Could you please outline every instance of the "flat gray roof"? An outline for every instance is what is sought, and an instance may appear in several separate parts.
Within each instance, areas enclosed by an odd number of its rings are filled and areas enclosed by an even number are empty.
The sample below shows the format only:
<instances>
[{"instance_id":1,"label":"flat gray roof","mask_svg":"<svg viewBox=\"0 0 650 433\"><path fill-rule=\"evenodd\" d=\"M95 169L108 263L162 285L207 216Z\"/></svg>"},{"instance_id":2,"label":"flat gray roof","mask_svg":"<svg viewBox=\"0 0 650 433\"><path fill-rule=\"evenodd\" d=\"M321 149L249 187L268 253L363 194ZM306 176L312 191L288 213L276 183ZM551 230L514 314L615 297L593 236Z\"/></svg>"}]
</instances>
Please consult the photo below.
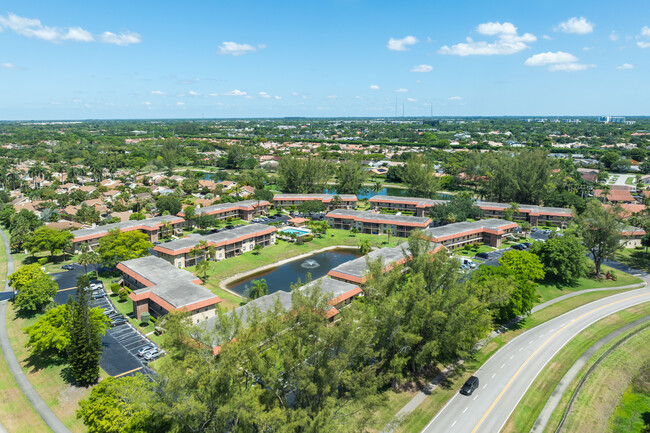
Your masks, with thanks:
<instances>
[{"instance_id":1,"label":"flat gray roof","mask_svg":"<svg viewBox=\"0 0 650 433\"><path fill-rule=\"evenodd\" d=\"M247 207L252 208L258 205L258 202L257 200L247 200L243 201L230 203L223 203L200 208L197 208L195 212L196 215L200 215L204 213L216 213L223 212L240 207ZM264 200L260 200L259 203L262 204L267 203Z\"/></svg>"},{"instance_id":2,"label":"flat gray roof","mask_svg":"<svg viewBox=\"0 0 650 433\"><path fill-rule=\"evenodd\" d=\"M185 221L180 216L167 215L165 216L160 216L138 221L128 221L104 225L86 229L77 230L72 233L76 236L73 242L80 238L87 237L96 237L99 235L106 235L110 230L119 229L121 230L138 226L142 226L154 228L167 222Z\"/></svg>"},{"instance_id":3,"label":"flat gray roof","mask_svg":"<svg viewBox=\"0 0 650 433\"><path fill-rule=\"evenodd\" d=\"M155 285L162 284L169 281L178 282L186 281L191 282L197 279L192 273L186 270L177 268L172 265L167 261L161 258L154 256L147 256L121 262L121 264L149 281Z\"/></svg>"},{"instance_id":4,"label":"flat gray roof","mask_svg":"<svg viewBox=\"0 0 650 433\"><path fill-rule=\"evenodd\" d=\"M437 238L456 235L473 230L484 229L498 230L509 225L516 224L512 222L498 219L487 219L474 222L464 222L454 223L438 227L423 230L423 234L432 238Z\"/></svg>"},{"instance_id":5,"label":"flat gray roof","mask_svg":"<svg viewBox=\"0 0 650 433\"><path fill-rule=\"evenodd\" d=\"M348 217L354 219L368 219L385 223L395 224L422 225L427 225L430 223L430 219L426 217L421 217L401 215L381 214L367 211L363 211L342 209L338 209L327 213L326 217L331 217L335 216L342 217Z\"/></svg>"},{"instance_id":6,"label":"flat gray roof","mask_svg":"<svg viewBox=\"0 0 650 433\"><path fill-rule=\"evenodd\" d=\"M243 236L253 236L264 231L268 230L273 227L257 223L255 224L247 225L228 230L224 230L218 233L206 235L191 235L187 237L175 240L158 245L155 249L158 251L159 247L176 252L187 248L191 249L201 241L204 241L216 243L232 241Z\"/></svg>"},{"instance_id":7,"label":"flat gray roof","mask_svg":"<svg viewBox=\"0 0 650 433\"><path fill-rule=\"evenodd\" d=\"M572 217L572 212L570 209L553 207L546 207L534 205L529 205L521 204L517 206L522 210L526 210L538 213L545 214L549 214L558 213L565 214ZM490 207L503 208L507 209L511 207L511 205L507 203L487 202L481 201L477 201L476 205L480 207Z\"/></svg>"},{"instance_id":8,"label":"flat gray roof","mask_svg":"<svg viewBox=\"0 0 650 433\"><path fill-rule=\"evenodd\" d=\"M358 287L358 285L334 279L327 276L324 276L309 283L299 288L301 290L320 285L323 293L328 295L330 300L342 295Z\"/></svg>"},{"instance_id":9,"label":"flat gray roof","mask_svg":"<svg viewBox=\"0 0 650 433\"><path fill-rule=\"evenodd\" d=\"M346 262L332 269L331 271L338 272L348 275L360 278L364 277L368 270L368 262L372 262L380 259L382 263L385 266L403 259L409 255L408 243L403 243L396 247L374 250L365 256Z\"/></svg>"},{"instance_id":10,"label":"flat gray roof","mask_svg":"<svg viewBox=\"0 0 650 433\"><path fill-rule=\"evenodd\" d=\"M414 202L420 204L433 206L434 205L438 205L447 204L449 200L437 200L425 198L414 197L392 196L385 196L377 195L370 198L369 201L386 202Z\"/></svg>"},{"instance_id":11,"label":"flat gray roof","mask_svg":"<svg viewBox=\"0 0 650 433\"><path fill-rule=\"evenodd\" d=\"M274 195L273 200L283 200L308 199L317 200L315 199L324 200L331 200L336 196L331 194L311 194L308 193L304 194L278 194ZM339 197L344 201L357 201L357 196L353 194L340 194Z\"/></svg>"}]
</instances>

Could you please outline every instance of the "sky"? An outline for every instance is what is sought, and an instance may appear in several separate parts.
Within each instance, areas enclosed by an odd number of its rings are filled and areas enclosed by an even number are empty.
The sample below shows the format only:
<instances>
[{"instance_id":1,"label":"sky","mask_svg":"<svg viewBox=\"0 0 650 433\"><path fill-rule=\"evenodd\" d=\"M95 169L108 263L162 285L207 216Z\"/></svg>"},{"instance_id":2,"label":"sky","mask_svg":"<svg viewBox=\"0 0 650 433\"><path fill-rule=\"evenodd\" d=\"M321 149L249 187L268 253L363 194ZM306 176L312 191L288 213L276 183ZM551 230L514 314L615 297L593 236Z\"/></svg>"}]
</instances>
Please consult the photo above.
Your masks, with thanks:
<instances>
[{"instance_id":1,"label":"sky","mask_svg":"<svg viewBox=\"0 0 650 433\"><path fill-rule=\"evenodd\" d=\"M645 0L621 0L613 2L537 0L517 1L430 1L339 0L263 1L239 0L173 1L100 1L96 2L5 0L0 4L0 120L44 120L165 118L328 117L443 116L535 116L650 115L650 4Z\"/></svg>"}]
</instances>

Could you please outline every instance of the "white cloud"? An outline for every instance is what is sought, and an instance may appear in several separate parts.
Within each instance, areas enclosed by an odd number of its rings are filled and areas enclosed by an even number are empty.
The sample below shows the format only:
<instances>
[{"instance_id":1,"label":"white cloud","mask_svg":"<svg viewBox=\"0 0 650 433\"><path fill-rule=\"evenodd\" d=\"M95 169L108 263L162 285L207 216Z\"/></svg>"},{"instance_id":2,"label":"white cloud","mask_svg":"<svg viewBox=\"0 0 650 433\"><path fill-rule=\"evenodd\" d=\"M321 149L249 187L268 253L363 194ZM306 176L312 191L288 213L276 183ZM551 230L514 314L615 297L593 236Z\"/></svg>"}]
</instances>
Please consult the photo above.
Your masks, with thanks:
<instances>
[{"instance_id":1,"label":"white cloud","mask_svg":"<svg viewBox=\"0 0 650 433\"><path fill-rule=\"evenodd\" d=\"M96 37L90 32L78 26L61 28L57 27L46 26L38 19L22 17L9 12L7 16L0 16L0 28L7 28L22 36L38 39L54 43L60 43L65 41L86 42L101 41L99 42L121 45L125 45L142 42L139 34L131 32L122 33L118 35L107 31Z\"/></svg>"},{"instance_id":2,"label":"white cloud","mask_svg":"<svg viewBox=\"0 0 650 433\"><path fill-rule=\"evenodd\" d=\"M396 89L395 92L400 93L408 92L408 89L402 88L398 88L400 89Z\"/></svg>"},{"instance_id":3,"label":"white cloud","mask_svg":"<svg viewBox=\"0 0 650 433\"><path fill-rule=\"evenodd\" d=\"M141 103L146 106L150 106L151 104L151 102L148 101Z\"/></svg>"},{"instance_id":4,"label":"white cloud","mask_svg":"<svg viewBox=\"0 0 650 433\"><path fill-rule=\"evenodd\" d=\"M266 92L262 91L257 94L262 98L271 98L271 95Z\"/></svg>"},{"instance_id":5,"label":"white cloud","mask_svg":"<svg viewBox=\"0 0 650 433\"><path fill-rule=\"evenodd\" d=\"M551 64L576 62L578 59L573 55L569 53L559 51L557 52L548 52L544 53L536 54L526 60L524 64L527 66L545 66Z\"/></svg>"},{"instance_id":6,"label":"white cloud","mask_svg":"<svg viewBox=\"0 0 650 433\"><path fill-rule=\"evenodd\" d=\"M634 65L633 65L629 63L625 63L621 65L616 67L617 70L629 70L634 68Z\"/></svg>"},{"instance_id":7,"label":"white cloud","mask_svg":"<svg viewBox=\"0 0 650 433\"><path fill-rule=\"evenodd\" d=\"M165 95L166 93L162 91L158 90L153 90L155 91L151 91L150 94L155 95Z\"/></svg>"},{"instance_id":8,"label":"white cloud","mask_svg":"<svg viewBox=\"0 0 650 433\"><path fill-rule=\"evenodd\" d=\"M111 44L123 46L138 43L140 43L142 39L140 34L131 32L125 32L118 34L106 31L100 37L101 42Z\"/></svg>"},{"instance_id":9,"label":"white cloud","mask_svg":"<svg viewBox=\"0 0 650 433\"><path fill-rule=\"evenodd\" d=\"M188 95L193 96L201 96L201 93L191 90L188 93Z\"/></svg>"},{"instance_id":10,"label":"white cloud","mask_svg":"<svg viewBox=\"0 0 650 433\"><path fill-rule=\"evenodd\" d=\"M462 100L463 98L459 96L453 96L448 98L450 100Z\"/></svg>"},{"instance_id":11,"label":"white cloud","mask_svg":"<svg viewBox=\"0 0 650 433\"><path fill-rule=\"evenodd\" d=\"M542 37L543 39L548 40L553 40L551 39L553 38L548 35L544 34Z\"/></svg>"},{"instance_id":12,"label":"white cloud","mask_svg":"<svg viewBox=\"0 0 650 433\"><path fill-rule=\"evenodd\" d=\"M481 24L477 27L477 32L483 35L492 36L497 36L496 40L492 42L482 41L475 41L468 36L466 42L453 45L451 47L446 45L440 48L438 52L441 54L465 56L474 55L507 55L516 53L528 48L528 43L534 42L538 39L530 33L518 34L517 27L510 23L489 22Z\"/></svg>"},{"instance_id":13,"label":"white cloud","mask_svg":"<svg viewBox=\"0 0 650 433\"><path fill-rule=\"evenodd\" d=\"M265 45L258 45L258 48L246 43L242 44L237 43L232 41L225 41L217 48L219 49L217 53L221 55L227 55L238 56L258 51L258 49L262 49L265 48Z\"/></svg>"},{"instance_id":14,"label":"white cloud","mask_svg":"<svg viewBox=\"0 0 650 433\"><path fill-rule=\"evenodd\" d=\"M370 84L369 89L374 90L379 90L380 88L380 86L378 85L373 85L375 84L371 85Z\"/></svg>"},{"instance_id":15,"label":"white cloud","mask_svg":"<svg viewBox=\"0 0 650 433\"><path fill-rule=\"evenodd\" d=\"M185 105L185 103L183 102L177 102L176 105L180 107L186 106Z\"/></svg>"},{"instance_id":16,"label":"white cloud","mask_svg":"<svg viewBox=\"0 0 650 433\"><path fill-rule=\"evenodd\" d=\"M336 95L329 95L325 97L328 99L333 100L338 98L338 96Z\"/></svg>"},{"instance_id":17,"label":"white cloud","mask_svg":"<svg viewBox=\"0 0 650 433\"><path fill-rule=\"evenodd\" d=\"M292 96L300 96L300 95L299 93L294 91L294 92L291 93Z\"/></svg>"},{"instance_id":18,"label":"white cloud","mask_svg":"<svg viewBox=\"0 0 650 433\"><path fill-rule=\"evenodd\" d=\"M650 38L650 27L646 26L644 26L641 30L639 37L644 38ZM641 48L649 48L650 46L650 42L646 41L637 41L637 46Z\"/></svg>"},{"instance_id":19,"label":"white cloud","mask_svg":"<svg viewBox=\"0 0 650 433\"><path fill-rule=\"evenodd\" d=\"M23 68L10 63L0 63L0 69L7 69L18 70Z\"/></svg>"},{"instance_id":20,"label":"white cloud","mask_svg":"<svg viewBox=\"0 0 650 433\"><path fill-rule=\"evenodd\" d=\"M571 72L584 70L596 67L596 65L590 64L584 64L578 63L578 58L570 53L559 51L555 52L549 52L536 54L527 59L524 63L526 66L539 67L545 67L549 71L560 71Z\"/></svg>"},{"instance_id":21,"label":"white cloud","mask_svg":"<svg viewBox=\"0 0 650 433\"><path fill-rule=\"evenodd\" d=\"M405 51L409 50L409 46L415 45L419 40L413 36L407 36L401 39L390 38L386 47L390 50L397 51Z\"/></svg>"},{"instance_id":22,"label":"white cloud","mask_svg":"<svg viewBox=\"0 0 650 433\"><path fill-rule=\"evenodd\" d=\"M209 94L208 95L208 96L213 97L217 97L220 95L217 93L211 93Z\"/></svg>"},{"instance_id":23,"label":"white cloud","mask_svg":"<svg viewBox=\"0 0 650 433\"><path fill-rule=\"evenodd\" d=\"M282 97L277 95L273 97L275 98L273 99L280 100L282 99Z\"/></svg>"},{"instance_id":24,"label":"white cloud","mask_svg":"<svg viewBox=\"0 0 650 433\"><path fill-rule=\"evenodd\" d=\"M617 31L612 31L609 36L609 39L614 42L619 40L619 35L615 32Z\"/></svg>"},{"instance_id":25,"label":"white cloud","mask_svg":"<svg viewBox=\"0 0 650 433\"><path fill-rule=\"evenodd\" d=\"M554 30L566 33L579 34L585 34L592 33L594 28L594 24L587 21L586 17L573 17L568 20L559 24Z\"/></svg>"},{"instance_id":26,"label":"white cloud","mask_svg":"<svg viewBox=\"0 0 650 433\"><path fill-rule=\"evenodd\" d=\"M425 64L420 64L422 65L417 65L413 67L410 71L413 72L429 72L433 70L434 69L433 66Z\"/></svg>"},{"instance_id":27,"label":"white cloud","mask_svg":"<svg viewBox=\"0 0 650 433\"><path fill-rule=\"evenodd\" d=\"M224 95L229 96L245 96L248 94L244 91L241 91L237 89L231 91L230 92L224 93Z\"/></svg>"},{"instance_id":28,"label":"white cloud","mask_svg":"<svg viewBox=\"0 0 650 433\"><path fill-rule=\"evenodd\" d=\"M354 96L353 95L353 99L359 100L363 100L363 97L362 97L358 95Z\"/></svg>"},{"instance_id":29,"label":"white cloud","mask_svg":"<svg viewBox=\"0 0 650 433\"><path fill-rule=\"evenodd\" d=\"M407 101L410 102L417 102L417 99L413 98L407 98Z\"/></svg>"}]
</instances>

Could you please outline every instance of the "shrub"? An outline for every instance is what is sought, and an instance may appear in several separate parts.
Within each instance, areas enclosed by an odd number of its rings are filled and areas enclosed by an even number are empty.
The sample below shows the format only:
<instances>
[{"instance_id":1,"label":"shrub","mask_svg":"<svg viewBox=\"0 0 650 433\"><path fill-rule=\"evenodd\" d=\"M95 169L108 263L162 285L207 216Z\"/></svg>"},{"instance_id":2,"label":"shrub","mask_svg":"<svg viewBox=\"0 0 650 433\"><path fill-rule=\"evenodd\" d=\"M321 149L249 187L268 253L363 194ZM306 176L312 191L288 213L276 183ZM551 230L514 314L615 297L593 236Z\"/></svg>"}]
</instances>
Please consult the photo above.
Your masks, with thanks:
<instances>
[{"instance_id":1,"label":"shrub","mask_svg":"<svg viewBox=\"0 0 650 433\"><path fill-rule=\"evenodd\" d=\"M121 287L118 283L114 283L112 284L111 285L111 291L112 293L117 295L119 292L121 288Z\"/></svg>"},{"instance_id":2,"label":"shrub","mask_svg":"<svg viewBox=\"0 0 650 433\"><path fill-rule=\"evenodd\" d=\"M148 324L150 321L151 320L151 316L149 312L143 312L140 319L142 323Z\"/></svg>"},{"instance_id":3,"label":"shrub","mask_svg":"<svg viewBox=\"0 0 650 433\"><path fill-rule=\"evenodd\" d=\"M42 257L44 258L39 258L38 261L39 265L43 266L43 265L47 264L48 260L48 258L46 257Z\"/></svg>"},{"instance_id":4,"label":"shrub","mask_svg":"<svg viewBox=\"0 0 650 433\"><path fill-rule=\"evenodd\" d=\"M120 301L121 302L125 302L128 297L129 292L128 289L124 288L123 288L119 290L118 294Z\"/></svg>"},{"instance_id":5,"label":"shrub","mask_svg":"<svg viewBox=\"0 0 650 433\"><path fill-rule=\"evenodd\" d=\"M314 237L312 236L314 235L308 235L300 239L304 242L308 242L312 241Z\"/></svg>"},{"instance_id":6,"label":"shrub","mask_svg":"<svg viewBox=\"0 0 650 433\"><path fill-rule=\"evenodd\" d=\"M298 245L303 245L304 242L303 242L302 238L299 238L294 242Z\"/></svg>"}]
</instances>

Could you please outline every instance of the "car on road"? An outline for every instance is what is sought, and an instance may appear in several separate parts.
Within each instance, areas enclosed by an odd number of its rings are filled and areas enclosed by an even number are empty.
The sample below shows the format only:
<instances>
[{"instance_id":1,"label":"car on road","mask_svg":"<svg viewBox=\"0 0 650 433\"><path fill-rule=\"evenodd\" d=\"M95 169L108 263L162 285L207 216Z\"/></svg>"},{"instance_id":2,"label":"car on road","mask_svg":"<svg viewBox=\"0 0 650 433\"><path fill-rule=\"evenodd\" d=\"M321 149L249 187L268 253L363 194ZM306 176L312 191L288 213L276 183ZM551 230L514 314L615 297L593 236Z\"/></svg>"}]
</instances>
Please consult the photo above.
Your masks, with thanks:
<instances>
[{"instance_id":1,"label":"car on road","mask_svg":"<svg viewBox=\"0 0 650 433\"><path fill-rule=\"evenodd\" d=\"M75 269L73 265L71 264L64 264L66 265L62 265L61 268L65 270L73 270Z\"/></svg>"},{"instance_id":2,"label":"car on road","mask_svg":"<svg viewBox=\"0 0 650 433\"><path fill-rule=\"evenodd\" d=\"M148 344L142 347L137 351L137 355L138 357L142 357L147 353L153 350L157 349L157 347L153 344Z\"/></svg>"},{"instance_id":3,"label":"car on road","mask_svg":"<svg viewBox=\"0 0 650 433\"><path fill-rule=\"evenodd\" d=\"M485 252L480 252L475 255L476 258L485 259L489 259L489 253Z\"/></svg>"},{"instance_id":4,"label":"car on road","mask_svg":"<svg viewBox=\"0 0 650 433\"><path fill-rule=\"evenodd\" d=\"M470 396L478 387L479 385L479 380L476 376L471 376L465 383L461 388L460 393L464 395Z\"/></svg>"}]
</instances>

